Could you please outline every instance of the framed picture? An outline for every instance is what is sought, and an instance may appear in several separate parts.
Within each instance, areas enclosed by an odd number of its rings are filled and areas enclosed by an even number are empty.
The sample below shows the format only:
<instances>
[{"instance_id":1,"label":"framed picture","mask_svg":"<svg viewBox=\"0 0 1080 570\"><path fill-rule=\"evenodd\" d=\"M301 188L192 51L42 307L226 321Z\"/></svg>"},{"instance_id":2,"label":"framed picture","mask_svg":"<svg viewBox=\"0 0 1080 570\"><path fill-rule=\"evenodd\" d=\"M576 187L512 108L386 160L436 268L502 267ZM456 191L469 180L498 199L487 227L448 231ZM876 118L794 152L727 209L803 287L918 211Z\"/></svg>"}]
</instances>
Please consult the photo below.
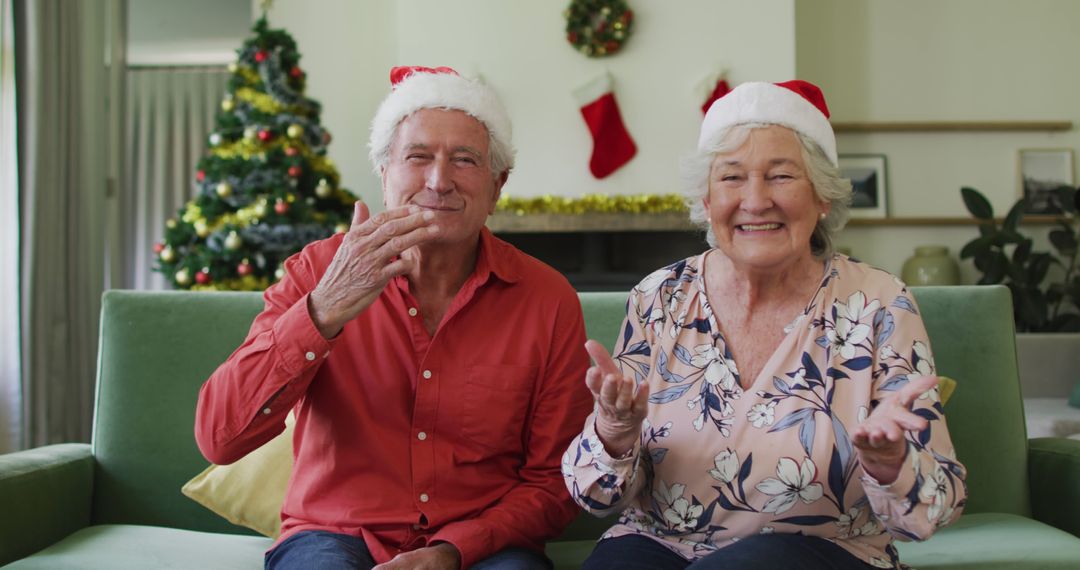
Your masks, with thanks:
<instances>
[{"instance_id":1,"label":"framed picture","mask_svg":"<svg viewBox=\"0 0 1080 570\"><path fill-rule=\"evenodd\" d=\"M1071 187L1074 183L1072 150L1067 148L1061 149L1020 149L1019 154L1020 194L1027 199L1025 214L1058 214L1063 212L1060 203L1059 189L1066 186Z\"/></svg>"},{"instance_id":2,"label":"framed picture","mask_svg":"<svg viewBox=\"0 0 1080 570\"><path fill-rule=\"evenodd\" d=\"M845 154L838 157L841 176L851 180L853 191L853 198L850 208L851 218L887 218L887 211L886 156L879 154L862 155L852 154Z\"/></svg>"}]
</instances>

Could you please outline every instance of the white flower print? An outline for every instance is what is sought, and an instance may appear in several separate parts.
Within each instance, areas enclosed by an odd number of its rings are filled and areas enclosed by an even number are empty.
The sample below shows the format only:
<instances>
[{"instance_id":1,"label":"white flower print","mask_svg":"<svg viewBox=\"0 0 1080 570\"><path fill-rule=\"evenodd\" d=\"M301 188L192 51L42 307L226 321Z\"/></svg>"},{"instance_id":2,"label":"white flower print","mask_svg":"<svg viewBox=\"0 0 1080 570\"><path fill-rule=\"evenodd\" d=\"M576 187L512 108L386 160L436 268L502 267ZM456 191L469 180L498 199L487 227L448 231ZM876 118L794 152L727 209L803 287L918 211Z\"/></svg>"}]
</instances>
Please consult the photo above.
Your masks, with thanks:
<instances>
[{"instance_id":1,"label":"white flower print","mask_svg":"<svg viewBox=\"0 0 1080 570\"><path fill-rule=\"evenodd\" d=\"M843 316L838 316L834 327L827 332L827 337L829 341L834 347L839 348L842 357L846 359L854 358L857 345L867 339L871 331L871 327L865 324L861 324L856 321L852 321Z\"/></svg>"},{"instance_id":2,"label":"white flower print","mask_svg":"<svg viewBox=\"0 0 1080 570\"><path fill-rule=\"evenodd\" d=\"M914 341L913 349L919 360L916 366L916 373L920 375L932 375L934 370L934 362L928 346L924 343L920 341Z\"/></svg>"},{"instance_id":3,"label":"white flower print","mask_svg":"<svg viewBox=\"0 0 1080 570\"><path fill-rule=\"evenodd\" d=\"M852 507L847 512L840 515L836 522L837 528L837 532L840 538L850 538L860 535L860 530L854 527L855 523L862 514L862 509L857 507Z\"/></svg>"},{"instance_id":4,"label":"white flower print","mask_svg":"<svg viewBox=\"0 0 1080 570\"><path fill-rule=\"evenodd\" d=\"M765 526L760 529L759 534L774 534L775 530L774 527L769 526Z\"/></svg>"},{"instance_id":5,"label":"white flower print","mask_svg":"<svg viewBox=\"0 0 1080 570\"><path fill-rule=\"evenodd\" d=\"M806 372L806 368L800 367L795 374L791 379L789 383L792 388L799 386L809 386L805 378Z\"/></svg>"},{"instance_id":6,"label":"white flower print","mask_svg":"<svg viewBox=\"0 0 1080 570\"><path fill-rule=\"evenodd\" d=\"M752 423L755 428L761 428L764 426L771 426L774 421L774 409L779 400L772 400L768 404L756 403L747 414L747 418Z\"/></svg>"},{"instance_id":7,"label":"white flower print","mask_svg":"<svg viewBox=\"0 0 1080 570\"><path fill-rule=\"evenodd\" d=\"M688 311L684 310L679 313L676 319L673 323L673 326L669 328L669 335L672 339L676 339L685 325L686 319L688 315Z\"/></svg>"},{"instance_id":8,"label":"white flower print","mask_svg":"<svg viewBox=\"0 0 1080 570\"><path fill-rule=\"evenodd\" d=\"M936 465L932 475L926 479L919 491L919 496L922 501L929 503L927 514L928 521L935 523L940 519L946 506L948 483L947 477L940 465Z\"/></svg>"},{"instance_id":9,"label":"white flower print","mask_svg":"<svg viewBox=\"0 0 1080 570\"><path fill-rule=\"evenodd\" d=\"M660 269L653 272L647 276L638 284L636 288L645 295L649 295L655 292L663 283L667 279L672 272L668 269Z\"/></svg>"},{"instance_id":10,"label":"white flower print","mask_svg":"<svg viewBox=\"0 0 1080 570\"><path fill-rule=\"evenodd\" d=\"M846 304L838 301L835 304L838 310L838 316L846 317L849 321L858 322L865 318L873 315L880 307L880 301L876 299L866 304L866 297L860 290L850 295Z\"/></svg>"},{"instance_id":11,"label":"white flower print","mask_svg":"<svg viewBox=\"0 0 1080 570\"><path fill-rule=\"evenodd\" d=\"M729 483L734 479L739 467L739 460L736 452L732 451L730 448L716 455L714 459L715 468L710 470L709 473L713 478L724 483Z\"/></svg>"},{"instance_id":12,"label":"white flower print","mask_svg":"<svg viewBox=\"0 0 1080 570\"><path fill-rule=\"evenodd\" d=\"M823 494L823 488L821 484L813 482L816 475L816 467L810 458L806 457L800 467L795 460L787 457L781 457L777 464L776 471L779 478L767 478L754 487L761 492L772 496L761 509L765 512L780 514L785 512L794 506L797 499L801 499L804 503L809 504L821 498Z\"/></svg>"},{"instance_id":13,"label":"white flower print","mask_svg":"<svg viewBox=\"0 0 1080 570\"><path fill-rule=\"evenodd\" d=\"M702 344L695 347L695 354L691 359L691 364L696 367L705 369L705 379L712 385L718 385L725 390L732 390L735 385L735 376L738 372L736 366L733 361L723 359L718 349L710 344Z\"/></svg>"},{"instance_id":14,"label":"white flower print","mask_svg":"<svg viewBox=\"0 0 1080 570\"><path fill-rule=\"evenodd\" d=\"M895 358L898 356L894 348L890 345L885 345L880 348L879 353L879 360L884 361Z\"/></svg>"},{"instance_id":15,"label":"white flower print","mask_svg":"<svg viewBox=\"0 0 1080 570\"><path fill-rule=\"evenodd\" d=\"M870 565L876 568L880 568L891 569L895 568L894 564L889 560L885 558L881 557L872 557L870 561Z\"/></svg>"},{"instance_id":16,"label":"white flower print","mask_svg":"<svg viewBox=\"0 0 1080 570\"><path fill-rule=\"evenodd\" d=\"M653 308L649 315L646 317L645 326L652 328L653 335L657 337L662 335L665 322L665 315L661 308Z\"/></svg>"},{"instance_id":17,"label":"white flower print","mask_svg":"<svg viewBox=\"0 0 1080 570\"><path fill-rule=\"evenodd\" d=\"M661 479L658 484L653 488L653 498L662 504L670 506L677 499L682 497L686 488L685 484L676 483L668 487L665 481Z\"/></svg>"},{"instance_id":18,"label":"white flower print","mask_svg":"<svg viewBox=\"0 0 1080 570\"><path fill-rule=\"evenodd\" d=\"M674 530L681 531L685 531L696 527L699 518L703 512L704 508L702 504L692 505L687 499L679 497L669 508L664 510L664 517Z\"/></svg>"},{"instance_id":19,"label":"white flower print","mask_svg":"<svg viewBox=\"0 0 1080 570\"><path fill-rule=\"evenodd\" d=\"M685 298L685 293L680 289L672 292L669 299L667 304L669 312L674 313L676 310L682 303ZM686 311L684 310L682 314L685 315Z\"/></svg>"}]
</instances>

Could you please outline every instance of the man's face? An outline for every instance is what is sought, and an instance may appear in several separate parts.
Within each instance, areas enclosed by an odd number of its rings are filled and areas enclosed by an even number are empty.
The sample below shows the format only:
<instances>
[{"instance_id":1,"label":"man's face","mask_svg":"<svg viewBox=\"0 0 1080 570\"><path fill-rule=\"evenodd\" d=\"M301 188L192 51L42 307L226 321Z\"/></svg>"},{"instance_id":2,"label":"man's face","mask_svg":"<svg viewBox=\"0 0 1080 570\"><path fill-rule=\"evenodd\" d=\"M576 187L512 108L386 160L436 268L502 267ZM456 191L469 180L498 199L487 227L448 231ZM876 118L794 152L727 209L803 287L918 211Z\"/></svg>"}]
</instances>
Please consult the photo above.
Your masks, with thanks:
<instances>
[{"instance_id":1,"label":"man's face","mask_svg":"<svg viewBox=\"0 0 1080 570\"><path fill-rule=\"evenodd\" d=\"M384 204L389 208L405 205L415 205L436 213L435 223L441 228L435 243L462 243L475 240L489 215L493 212L506 177L505 173L495 179L490 167L488 131L481 122L459 110L423 109L412 114L401 122L391 145L387 163L382 172Z\"/></svg>"}]
</instances>

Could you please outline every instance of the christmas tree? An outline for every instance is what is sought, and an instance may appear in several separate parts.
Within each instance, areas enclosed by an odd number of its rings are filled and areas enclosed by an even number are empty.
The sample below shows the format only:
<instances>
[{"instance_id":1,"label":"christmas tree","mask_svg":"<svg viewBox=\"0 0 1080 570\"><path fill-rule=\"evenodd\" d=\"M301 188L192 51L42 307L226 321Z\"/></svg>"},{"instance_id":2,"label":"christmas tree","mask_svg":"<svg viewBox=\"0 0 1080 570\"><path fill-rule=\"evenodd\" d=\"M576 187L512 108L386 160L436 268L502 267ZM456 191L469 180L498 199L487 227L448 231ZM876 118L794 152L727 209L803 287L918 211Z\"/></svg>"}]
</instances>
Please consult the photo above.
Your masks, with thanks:
<instances>
[{"instance_id":1,"label":"christmas tree","mask_svg":"<svg viewBox=\"0 0 1080 570\"><path fill-rule=\"evenodd\" d=\"M300 57L294 39L284 30L269 28L264 14L253 27L254 34L238 51L237 61L228 67L231 74L214 130L208 137L208 150L198 163L195 181L196 196L179 211L178 219L168 219L163 242L154 245L158 270L177 288L203 290L261 290L282 277L282 262L308 243L348 229L356 196L339 187L339 173L325 153L331 134L320 125L321 104L305 97L305 73L299 66Z\"/></svg>"}]
</instances>

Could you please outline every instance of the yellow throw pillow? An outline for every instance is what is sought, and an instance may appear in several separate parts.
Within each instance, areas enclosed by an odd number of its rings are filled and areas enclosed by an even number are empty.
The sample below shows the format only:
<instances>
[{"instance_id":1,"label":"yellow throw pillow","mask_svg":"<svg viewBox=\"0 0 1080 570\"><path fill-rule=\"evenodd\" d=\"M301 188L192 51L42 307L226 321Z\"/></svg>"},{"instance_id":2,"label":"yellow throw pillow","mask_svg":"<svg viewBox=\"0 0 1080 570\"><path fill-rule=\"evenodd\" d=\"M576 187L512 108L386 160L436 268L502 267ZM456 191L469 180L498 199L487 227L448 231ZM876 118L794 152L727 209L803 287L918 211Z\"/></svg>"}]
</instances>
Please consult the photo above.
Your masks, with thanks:
<instances>
[{"instance_id":1,"label":"yellow throw pillow","mask_svg":"<svg viewBox=\"0 0 1080 570\"><path fill-rule=\"evenodd\" d=\"M939 376L939 381L938 385L939 391L939 396L942 406L945 405L957 387L957 382L950 377L944 376Z\"/></svg>"},{"instance_id":2,"label":"yellow throw pillow","mask_svg":"<svg viewBox=\"0 0 1080 570\"><path fill-rule=\"evenodd\" d=\"M291 412L286 419L286 428L282 433L236 462L229 465L212 465L184 485L181 490L183 494L231 522L254 530L268 537L277 538L280 533L280 514L293 464L293 451L292 442L295 420Z\"/></svg>"}]
</instances>

